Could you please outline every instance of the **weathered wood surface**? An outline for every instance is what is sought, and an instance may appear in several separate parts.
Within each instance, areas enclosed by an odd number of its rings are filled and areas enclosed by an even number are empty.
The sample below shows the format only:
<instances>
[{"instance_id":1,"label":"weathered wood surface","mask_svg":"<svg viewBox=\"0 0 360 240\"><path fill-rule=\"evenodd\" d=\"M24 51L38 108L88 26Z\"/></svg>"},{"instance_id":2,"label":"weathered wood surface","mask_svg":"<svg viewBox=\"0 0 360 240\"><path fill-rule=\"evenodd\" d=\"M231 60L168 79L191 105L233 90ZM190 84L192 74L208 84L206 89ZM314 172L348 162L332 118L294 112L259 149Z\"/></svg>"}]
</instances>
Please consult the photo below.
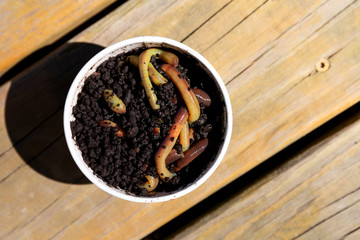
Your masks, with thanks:
<instances>
[{"instance_id":1,"label":"weathered wood surface","mask_svg":"<svg viewBox=\"0 0 360 240\"><path fill-rule=\"evenodd\" d=\"M52 43L106 7L115 2L115 0L80 0L76 1L68 0L42 1L24 1L2 0L0 3L0 41L1 45L0 52L1 56L0 61L0 76L25 57L31 54L35 51Z\"/></svg>"},{"instance_id":2,"label":"weathered wood surface","mask_svg":"<svg viewBox=\"0 0 360 240\"><path fill-rule=\"evenodd\" d=\"M359 176L360 164L360 139L359 135L360 129L360 105L357 104L350 117L344 122L330 132L323 132L320 137L312 135L312 139L306 139L315 142L304 151L292 158L286 160L282 166L275 169L253 184L242 189L241 191L234 189L235 194L224 203L214 208L195 220L191 221L180 231L172 235L170 239L360 239L360 180ZM246 183L239 182L237 189L243 187Z\"/></svg>"},{"instance_id":3,"label":"weathered wood surface","mask_svg":"<svg viewBox=\"0 0 360 240\"><path fill-rule=\"evenodd\" d=\"M209 1L205 4L201 1L183 1L136 0L128 2L74 38L68 43L0 88L0 143L1 163L0 198L3 217L0 221L0 238L15 239L27 238L46 239L102 239L136 239L148 234L257 165L357 102L360 97L360 55L359 51L360 5L359 1L303 1L243 1L219 0ZM234 118L234 130L230 146L225 159L209 181L189 195L169 202L156 204L144 204L132 203L111 197L86 182L73 163L65 145L62 130L62 110L67 90L81 65L103 46L107 46L120 40L139 35L159 35L182 41L200 52L210 61L219 72L228 88L233 106ZM315 63L322 58L328 58L332 67L326 72L322 73L315 71Z\"/></svg>"}]
</instances>

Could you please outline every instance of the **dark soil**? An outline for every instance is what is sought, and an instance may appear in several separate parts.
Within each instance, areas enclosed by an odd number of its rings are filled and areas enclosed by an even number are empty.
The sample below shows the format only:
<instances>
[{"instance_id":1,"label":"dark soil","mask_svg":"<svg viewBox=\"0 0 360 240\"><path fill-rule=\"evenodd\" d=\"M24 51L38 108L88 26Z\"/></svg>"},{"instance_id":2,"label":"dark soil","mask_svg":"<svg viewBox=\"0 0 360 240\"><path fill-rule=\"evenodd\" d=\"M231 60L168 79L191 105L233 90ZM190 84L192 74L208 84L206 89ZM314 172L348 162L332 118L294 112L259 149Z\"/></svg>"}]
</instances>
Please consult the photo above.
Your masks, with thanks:
<instances>
[{"instance_id":1,"label":"dark soil","mask_svg":"<svg viewBox=\"0 0 360 240\"><path fill-rule=\"evenodd\" d=\"M83 89L79 95L77 104L72 111L76 119L71 124L73 135L85 161L94 172L98 176L108 184L116 188L120 188L136 195L145 196L149 195L148 191L137 187L146 180L145 175L158 176L155 167L154 156L160 145L168 133L174 118L180 106L185 106L177 89L170 79L160 69L162 62L158 60L152 59L152 63L162 74L168 78L169 82L161 86L153 85L161 110L155 111L151 109L140 80L139 69L125 62L126 56L133 54L139 55L144 49L111 58L100 65L93 74L86 79ZM201 103L201 115L198 121L192 124L195 130L195 141L204 138L209 137L209 145L207 150L190 164L177 173L177 176L167 183L160 180L155 192L150 194L156 195L166 192L176 191L186 186L200 176L211 164L215 156L216 150L222 142L222 130L221 125L224 120L223 99L218 97L219 93L215 84L205 72L194 61L179 53L174 52L180 59L177 69L182 73L182 77L187 80L192 88L200 88L206 91L214 102L206 109ZM103 89L111 89L126 104L126 113L120 114L113 112L108 106L103 97ZM121 138L115 135L117 128L101 127L97 123L103 120L110 120L118 124L125 132L125 137ZM160 127L161 131L159 135L154 134L154 127ZM177 143L174 147L180 151L182 146ZM178 100L176 104L172 100L176 95ZM172 170L173 164L167 167Z\"/></svg>"}]
</instances>

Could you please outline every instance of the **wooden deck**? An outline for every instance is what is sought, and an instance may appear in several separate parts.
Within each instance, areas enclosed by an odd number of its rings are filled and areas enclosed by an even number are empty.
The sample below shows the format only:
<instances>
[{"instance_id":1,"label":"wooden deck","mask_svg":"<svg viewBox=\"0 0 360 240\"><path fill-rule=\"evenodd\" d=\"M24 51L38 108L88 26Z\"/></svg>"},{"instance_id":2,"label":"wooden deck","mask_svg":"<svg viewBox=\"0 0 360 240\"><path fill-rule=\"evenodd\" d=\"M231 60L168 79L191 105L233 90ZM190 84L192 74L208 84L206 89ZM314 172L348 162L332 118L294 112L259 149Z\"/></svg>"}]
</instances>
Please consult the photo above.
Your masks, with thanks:
<instances>
[{"instance_id":1,"label":"wooden deck","mask_svg":"<svg viewBox=\"0 0 360 240\"><path fill-rule=\"evenodd\" d=\"M169 236L179 239L338 239L358 239L360 234L360 190L359 166L360 147L359 143L360 57L360 1L312 0L283 1L279 0L246 1L242 0L181 1L167 0L132 0L123 3L75 34L57 48L43 54L40 60L23 69L0 87L0 200L1 204L0 239L142 239L154 239ZM147 204L132 203L112 197L88 182L74 164L65 144L62 123L62 110L67 92L74 77L85 62L104 47L125 39L145 35L163 36L183 42L202 54L212 63L222 77L230 95L234 116L233 136L227 153L220 166L209 180L189 195L165 203ZM47 43L56 41L115 1L55 1L55 6L48 6L41 0L26 8L23 2L4 1L0 6L2 54L0 74L4 76L18 62ZM317 71L315 65L323 59L329 61L331 67L326 71ZM54 16L46 21L33 21L48 14L48 7ZM341 121L331 120L343 112ZM12 37L10 31L26 37ZM43 36L40 30L50 25ZM255 170L265 166L269 171ZM190 212L199 209L196 216Z\"/></svg>"}]
</instances>

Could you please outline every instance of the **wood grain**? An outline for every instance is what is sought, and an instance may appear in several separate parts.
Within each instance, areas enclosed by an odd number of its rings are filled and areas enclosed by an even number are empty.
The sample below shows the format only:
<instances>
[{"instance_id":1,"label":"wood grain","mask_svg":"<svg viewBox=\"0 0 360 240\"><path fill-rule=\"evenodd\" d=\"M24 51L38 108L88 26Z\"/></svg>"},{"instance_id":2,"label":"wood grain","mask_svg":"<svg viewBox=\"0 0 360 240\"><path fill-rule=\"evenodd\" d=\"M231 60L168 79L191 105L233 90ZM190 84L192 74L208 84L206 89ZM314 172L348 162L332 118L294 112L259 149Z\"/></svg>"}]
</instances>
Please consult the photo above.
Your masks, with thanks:
<instances>
[{"instance_id":1,"label":"wood grain","mask_svg":"<svg viewBox=\"0 0 360 240\"><path fill-rule=\"evenodd\" d=\"M255 1L249 5L246 1L208 1L206 5L199 1L145 1L137 0L128 2L74 38L69 42L1 88L0 103L0 150L3 170L0 186L0 202L6 202L6 215L9 221L1 222L0 237L11 239L20 239L25 237L45 239L60 239L113 238L136 239L141 238L159 227L295 141L357 102L360 96L359 39L360 10L359 1ZM84 178L70 166L71 159L65 146L61 130L61 112L68 87L79 69L87 59L104 46L138 35L154 35L170 37L188 44L201 52L219 71L229 91L234 111L234 131L229 150L221 165L208 182L187 196L166 203L146 204L131 203L108 196L93 186L80 184ZM319 58L330 58L331 68L325 73L316 72L314 66ZM16 106L23 104L25 98L28 104L26 109L17 112ZM60 167L63 162L71 170L69 175ZM242 14L229 18L237 7Z\"/></svg>"},{"instance_id":2,"label":"wood grain","mask_svg":"<svg viewBox=\"0 0 360 240\"><path fill-rule=\"evenodd\" d=\"M239 191L227 201L195 220L186 225L184 229L173 235L171 239L320 239L355 239L360 233L360 221L358 217L360 213L360 181L358 175L360 164L358 160L360 156L360 139L358 135L360 128L360 107L358 104L350 120L320 138L316 139L316 144L291 159L287 159L286 163L247 188Z\"/></svg>"},{"instance_id":3,"label":"wood grain","mask_svg":"<svg viewBox=\"0 0 360 240\"><path fill-rule=\"evenodd\" d=\"M0 2L0 17L1 21L0 28L0 40L1 46L0 53L2 57L0 60L0 76L13 66L24 58L41 48L52 43L85 21L116 1L114 0L81 0L75 1L67 0L45 1L17 1L5 0Z\"/></svg>"}]
</instances>

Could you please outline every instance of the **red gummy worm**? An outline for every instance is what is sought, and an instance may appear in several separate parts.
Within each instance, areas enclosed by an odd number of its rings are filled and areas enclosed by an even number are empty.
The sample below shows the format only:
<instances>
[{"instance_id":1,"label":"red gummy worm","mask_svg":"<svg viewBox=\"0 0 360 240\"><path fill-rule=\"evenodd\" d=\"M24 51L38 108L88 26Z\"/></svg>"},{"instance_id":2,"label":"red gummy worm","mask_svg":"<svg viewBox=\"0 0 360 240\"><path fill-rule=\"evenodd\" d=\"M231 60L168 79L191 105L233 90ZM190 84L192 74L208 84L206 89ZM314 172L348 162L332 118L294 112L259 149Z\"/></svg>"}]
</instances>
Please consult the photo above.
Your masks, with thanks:
<instances>
[{"instance_id":1,"label":"red gummy worm","mask_svg":"<svg viewBox=\"0 0 360 240\"><path fill-rule=\"evenodd\" d=\"M172 149L167 157L165 161L167 166L169 164L170 164L174 162L183 157L184 157L183 153L182 152L179 154L176 149Z\"/></svg>"},{"instance_id":2,"label":"red gummy worm","mask_svg":"<svg viewBox=\"0 0 360 240\"><path fill-rule=\"evenodd\" d=\"M189 85L186 80L180 77L180 73L177 69L172 66L168 64L164 64L161 69L166 72L172 80L178 89L181 94L184 101L189 112L189 120L188 118L189 123L195 122L199 118L200 114L200 107L196 97L192 91Z\"/></svg>"},{"instance_id":3,"label":"red gummy worm","mask_svg":"<svg viewBox=\"0 0 360 240\"><path fill-rule=\"evenodd\" d=\"M171 180L176 175L175 173L171 173L166 167L166 165L165 161L171 150L174 146L177 139L184 124L187 120L189 115L187 111L184 107L181 107L175 117L174 122L171 127L169 135L166 137L160 146L155 156L156 169L161 179L166 182Z\"/></svg>"},{"instance_id":4,"label":"red gummy worm","mask_svg":"<svg viewBox=\"0 0 360 240\"><path fill-rule=\"evenodd\" d=\"M203 103L205 107L209 107L211 104L211 100L208 94L202 90L197 88L198 89L192 89L192 90L196 97L199 103Z\"/></svg>"},{"instance_id":5,"label":"red gummy worm","mask_svg":"<svg viewBox=\"0 0 360 240\"><path fill-rule=\"evenodd\" d=\"M200 140L192 146L189 150L184 153L184 158L183 158L176 162L175 169L175 171L180 171L181 169L192 161L202 153L206 148L208 144L208 139L206 138Z\"/></svg>"}]
</instances>

